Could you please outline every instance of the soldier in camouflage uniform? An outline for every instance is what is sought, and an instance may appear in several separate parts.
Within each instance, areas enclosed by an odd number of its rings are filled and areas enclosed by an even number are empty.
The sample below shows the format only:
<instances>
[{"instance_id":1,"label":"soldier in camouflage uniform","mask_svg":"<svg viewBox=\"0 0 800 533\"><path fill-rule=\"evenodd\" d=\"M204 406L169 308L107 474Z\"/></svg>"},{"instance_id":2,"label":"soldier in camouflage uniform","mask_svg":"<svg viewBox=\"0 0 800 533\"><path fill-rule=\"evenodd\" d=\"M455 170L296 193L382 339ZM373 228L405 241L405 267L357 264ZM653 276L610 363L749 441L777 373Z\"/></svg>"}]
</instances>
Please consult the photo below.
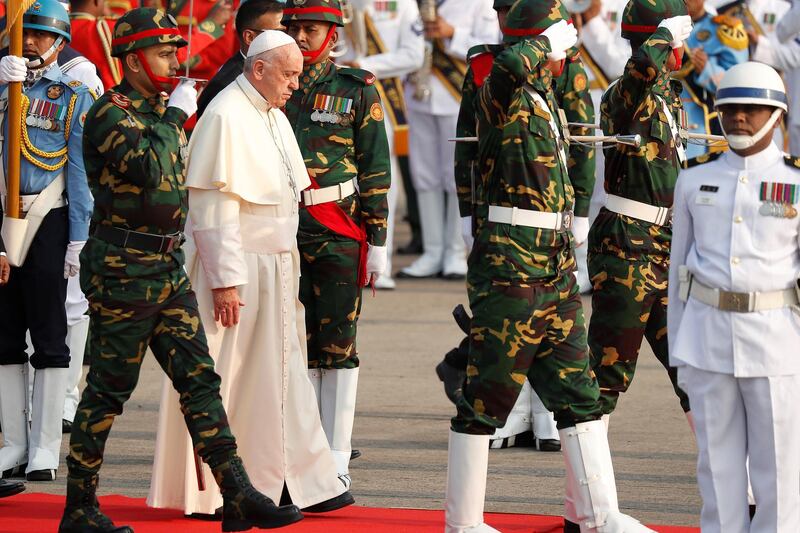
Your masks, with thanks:
<instances>
[{"instance_id":1,"label":"soldier in camouflage uniform","mask_svg":"<svg viewBox=\"0 0 800 533\"><path fill-rule=\"evenodd\" d=\"M576 30L565 22L568 15L558 0L518 0L509 11L503 39L509 46L495 57L488 77L477 92L478 161L486 206L484 221L469 256L468 287L472 318L466 384L456 395L457 415L451 420L446 501L446 532L489 532L496 531L482 522L489 438L495 429L504 425L525 381L529 381L547 408L555 413L567 467L567 518L586 530L639 532L648 530L634 519L619 512L608 444L600 410L598 385L590 369L582 306L574 274L573 239L570 230L575 200L552 85L553 74L561 75L568 50L577 42Z\"/></svg>"},{"instance_id":2,"label":"soldier in camouflage uniform","mask_svg":"<svg viewBox=\"0 0 800 533\"><path fill-rule=\"evenodd\" d=\"M298 241L301 258L300 300L305 305L309 370L309 376L318 393L321 420L341 476L348 476L359 362L356 341L356 328L361 306L363 286L385 270L388 206L387 195L390 185L390 160L382 107L373 74L360 69L337 67L328 57L338 38L336 28L343 26L339 0L294 0L284 11L283 25L300 46L305 63L299 87L286 105L286 112L302 151L312 184L302 195Z\"/></svg>"},{"instance_id":3,"label":"soldier in camouflage uniform","mask_svg":"<svg viewBox=\"0 0 800 533\"><path fill-rule=\"evenodd\" d=\"M642 141L640 148L621 144L606 152L605 185L608 198L593 224L589 238L589 272L594 286L589 341L595 371L600 386L603 414L614 411L619 395L630 386L643 337L647 339L657 358L667 370L684 411L689 412L688 397L677 385L675 368L669 368L667 333L667 291L673 191L684 152L679 133L680 83L670 81L670 72L679 67L683 41L692 29L683 0L631 0L625 10L622 23L622 36L630 40L633 52L623 75L603 96L601 107L601 124L606 134L640 134Z\"/></svg>"},{"instance_id":4,"label":"soldier in camouflage uniform","mask_svg":"<svg viewBox=\"0 0 800 533\"><path fill-rule=\"evenodd\" d=\"M183 268L184 254L181 245L188 206L184 180L185 134L181 126L196 108L196 93L191 82L184 82L175 89L167 102L159 93L167 89L178 65L176 50L185 44L173 19L157 9L145 8L129 12L116 23L112 53L123 62L124 81L101 97L88 112L84 134L84 157L90 186L95 199L89 239L81 256L81 285L90 303L90 332L88 346L92 363L71 434L66 507L59 532L129 532L129 527L116 528L108 517L100 512L95 494L105 445L112 423L135 388L145 351L149 347L179 393L181 406L197 454L210 465L224 498L222 531L244 530L253 527L277 527L303 518L296 506L279 507L252 487L237 452L219 393L220 377L214 372L194 293Z\"/></svg>"},{"instance_id":5,"label":"soldier in camouflage uniform","mask_svg":"<svg viewBox=\"0 0 800 533\"><path fill-rule=\"evenodd\" d=\"M560 445L552 414L548 412L526 382L504 428L496 432L492 439L491 447L522 446L532 442L538 449L545 451L559 451ZM464 239L471 246L473 231L477 232L485 221L487 207L483 195L484 183L487 173L476 168L478 157L476 143L461 142L456 145L455 174L460 213L463 221ZM588 88L587 76L576 49L570 49L563 73L552 81L557 101L570 122L594 123L594 108ZM472 137L476 135L476 115L475 102L478 90L490 72L495 58L506 48L507 44L486 44L473 47L468 54L468 67L463 88L457 127L457 137ZM575 191L576 200L575 211L576 217L587 217L594 180L594 147L575 143L569 147L568 169ZM446 392L451 399L455 391L463 385L468 353L468 335L458 347L451 350L437 367L437 373L445 385ZM494 0L494 7L502 29L505 25L505 18L514 0ZM531 413L535 440L530 440ZM463 317L463 307L453 312ZM585 224L588 230L588 218Z\"/></svg>"}]
</instances>

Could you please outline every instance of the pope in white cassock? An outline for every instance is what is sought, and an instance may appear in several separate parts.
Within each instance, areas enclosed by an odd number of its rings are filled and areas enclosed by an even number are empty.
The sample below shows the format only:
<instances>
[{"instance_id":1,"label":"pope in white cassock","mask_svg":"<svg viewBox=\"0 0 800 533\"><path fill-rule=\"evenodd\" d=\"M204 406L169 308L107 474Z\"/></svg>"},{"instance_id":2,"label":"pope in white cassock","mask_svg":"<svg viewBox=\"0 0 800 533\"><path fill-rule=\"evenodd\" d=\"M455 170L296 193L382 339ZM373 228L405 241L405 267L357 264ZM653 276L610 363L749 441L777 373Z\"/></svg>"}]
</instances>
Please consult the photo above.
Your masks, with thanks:
<instances>
[{"instance_id":1,"label":"pope in white cassock","mask_svg":"<svg viewBox=\"0 0 800 533\"><path fill-rule=\"evenodd\" d=\"M299 257L296 243L299 192L311 184L290 124L279 109L297 88L303 60L295 41L282 32L264 31L250 45L243 74L213 99L197 124L190 142L186 183L190 202L188 234L193 240L197 253L187 256L186 267L195 290L216 370L222 379L221 395L242 456L254 486L275 501L287 496L305 512L324 512L354 503L338 475L321 423L314 390L308 378L303 305L298 301ZM162 396L154 466L148 502L150 506L183 509L186 514L213 514L223 503L208 466L202 465L204 475L197 474L192 447L174 389L165 381ZM205 479L205 490L199 491L199 478Z\"/></svg>"}]
</instances>

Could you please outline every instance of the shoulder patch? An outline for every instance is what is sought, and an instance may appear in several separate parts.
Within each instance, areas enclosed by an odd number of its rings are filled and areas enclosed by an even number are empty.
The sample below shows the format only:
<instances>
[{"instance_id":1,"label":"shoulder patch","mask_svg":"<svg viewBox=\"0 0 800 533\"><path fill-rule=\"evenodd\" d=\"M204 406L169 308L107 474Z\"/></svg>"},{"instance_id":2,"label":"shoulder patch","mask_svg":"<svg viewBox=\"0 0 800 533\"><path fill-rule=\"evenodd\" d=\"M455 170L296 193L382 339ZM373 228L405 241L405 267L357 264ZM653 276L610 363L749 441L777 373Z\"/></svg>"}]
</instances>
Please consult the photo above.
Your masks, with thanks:
<instances>
[{"instance_id":1,"label":"shoulder patch","mask_svg":"<svg viewBox=\"0 0 800 533\"><path fill-rule=\"evenodd\" d=\"M366 85L372 85L375 83L376 79L375 75L368 71L363 69L354 68L348 67L343 68L339 68L338 73L355 79L361 82Z\"/></svg>"},{"instance_id":2,"label":"shoulder patch","mask_svg":"<svg viewBox=\"0 0 800 533\"><path fill-rule=\"evenodd\" d=\"M710 152L688 160L684 164L684 168L687 169L691 168L707 163L714 161L720 157L723 152Z\"/></svg>"},{"instance_id":3,"label":"shoulder patch","mask_svg":"<svg viewBox=\"0 0 800 533\"><path fill-rule=\"evenodd\" d=\"M371 105L370 110L370 117L376 121L382 121L384 117L384 113L381 104L376 102Z\"/></svg>"},{"instance_id":4,"label":"shoulder patch","mask_svg":"<svg viewBox=\"0 0 800 533\"><path fill-rule=\"evenodd\" d=\"M787 166L800 169L800 158L799 156L787 155L788 156L784 156L784 162Z\"/></svg>"},{"instance_id":5,"label":"shoulder patch","mask_svg":"<svg viewBox=\"0 0 800 533\"><path fill-rule=\"evenodd\" d=\"M131 103L130 99L124 95L119 93L113 92L110 95L110 100L113 104L122 109L126 109L130 107Z\"/></svg>"},{"instance_id":6,"label":"shoulder patch","mask_svg":"<svg viewBox=\"0 0 800 533\"><path fill-rule=\"evenodd\" d=\"M573 87L576 92L582 92L586 90L588 83L588 79L583 73L579 73L574 76L573 82Z\"/></svg>"},{"instance_id":7,"label":"shoulder patch","mask_svg":"<svg viewBox=\"0 0 800 533\"><path fill-rule=\"evenodd\" d=\"M485 52L469 58L469 67L472 69L474 82L477 87L481 87L490 73L496 56L490 52Z\"/></svg>"}]
</instances>

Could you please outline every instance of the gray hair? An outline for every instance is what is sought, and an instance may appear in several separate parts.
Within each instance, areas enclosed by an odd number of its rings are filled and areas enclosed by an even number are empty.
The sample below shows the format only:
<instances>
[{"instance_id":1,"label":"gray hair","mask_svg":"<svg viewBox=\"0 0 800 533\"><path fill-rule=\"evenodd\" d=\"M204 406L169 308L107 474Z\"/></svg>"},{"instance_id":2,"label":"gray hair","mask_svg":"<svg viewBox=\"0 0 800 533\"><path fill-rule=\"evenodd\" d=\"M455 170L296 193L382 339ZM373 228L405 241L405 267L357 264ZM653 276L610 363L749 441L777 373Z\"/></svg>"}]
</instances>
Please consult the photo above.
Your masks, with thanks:
<instances>
[{"instance_id":1,"label":"gray hair","mask_svg":"<svg viewBox=\"0 0 800 533\"><path fill-rule=\"evenodd\" d=\"M265 51L260 53L253 56L250 56L245 59L244 68L243 67L244 72L252 72L255 62L259 60L263 62L271 65L275 60L278 53L279 48L274 49Z\"/></svg>"}]
</instances>

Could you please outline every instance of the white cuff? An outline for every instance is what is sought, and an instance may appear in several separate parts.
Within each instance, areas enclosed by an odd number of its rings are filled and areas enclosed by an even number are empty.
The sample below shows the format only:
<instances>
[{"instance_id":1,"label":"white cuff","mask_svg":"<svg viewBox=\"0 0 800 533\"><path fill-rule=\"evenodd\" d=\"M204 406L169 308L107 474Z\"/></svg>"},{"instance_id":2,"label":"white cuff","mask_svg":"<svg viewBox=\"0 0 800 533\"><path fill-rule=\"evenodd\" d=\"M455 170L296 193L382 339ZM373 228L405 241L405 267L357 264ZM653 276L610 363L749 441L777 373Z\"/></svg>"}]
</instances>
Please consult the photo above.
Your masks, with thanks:
<instances>
[{"instance_id":1,"label":"white cuff","mask_svg":"<svg viewBox=\"0 0 800 533\"><path fill-rule=\"evenodd\" d=\"M248 270L242 246L240 226L236 224L199 230L195 228L193 235L197 250L211 289L224 288L245 285L248 281Z\"/></svg>"}]
</instances>

